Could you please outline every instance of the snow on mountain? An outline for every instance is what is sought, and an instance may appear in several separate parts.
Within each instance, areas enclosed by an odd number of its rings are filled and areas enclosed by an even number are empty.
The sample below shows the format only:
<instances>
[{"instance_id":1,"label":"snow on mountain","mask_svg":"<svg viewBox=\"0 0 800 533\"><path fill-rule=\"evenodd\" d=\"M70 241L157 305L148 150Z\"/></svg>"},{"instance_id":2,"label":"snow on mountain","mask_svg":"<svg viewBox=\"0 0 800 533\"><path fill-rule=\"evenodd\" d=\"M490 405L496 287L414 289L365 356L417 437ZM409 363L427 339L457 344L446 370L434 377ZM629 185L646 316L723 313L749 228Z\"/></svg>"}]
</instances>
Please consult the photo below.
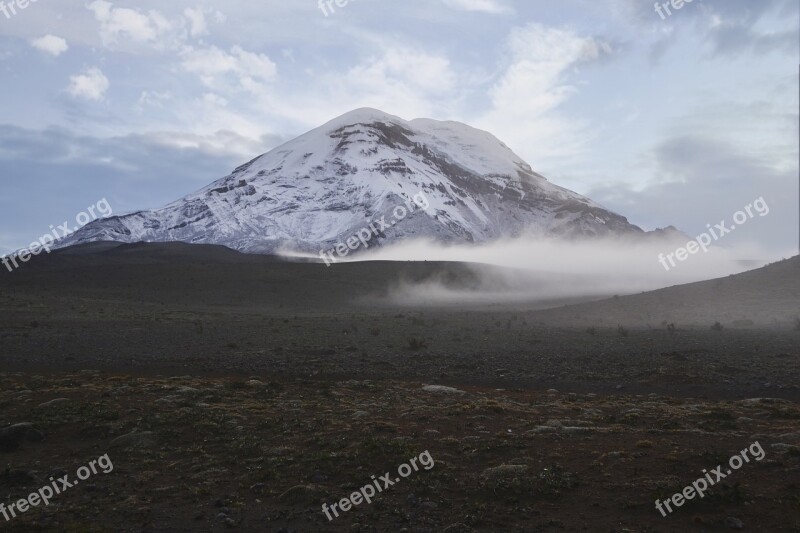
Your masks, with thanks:
<instances>
[{"instance_id":1,"label":"snow on mountain","mask_svg":"<svg viewBox=\"0 0 800 533\"><path fill-rule=\"evenodd\" d=\"M198 191L159 209L94 221L59 243L60 247L92 241L145 242L183 241L191 243L220 244L243 252L266 253L288 250L318 253L350 238L375 220L390 219L395 206L406 205L420 192L425 194L427 209L418 209L371 241L371 245L386 244L403 238L424 237L446 242L482 242L529 232L566 237L643 234L624 218L573 192L550 183L491 134L457 122L417 119L409 121L367 107L347 113L235 169L231 174Z\"/></svg>"}]
</instances>

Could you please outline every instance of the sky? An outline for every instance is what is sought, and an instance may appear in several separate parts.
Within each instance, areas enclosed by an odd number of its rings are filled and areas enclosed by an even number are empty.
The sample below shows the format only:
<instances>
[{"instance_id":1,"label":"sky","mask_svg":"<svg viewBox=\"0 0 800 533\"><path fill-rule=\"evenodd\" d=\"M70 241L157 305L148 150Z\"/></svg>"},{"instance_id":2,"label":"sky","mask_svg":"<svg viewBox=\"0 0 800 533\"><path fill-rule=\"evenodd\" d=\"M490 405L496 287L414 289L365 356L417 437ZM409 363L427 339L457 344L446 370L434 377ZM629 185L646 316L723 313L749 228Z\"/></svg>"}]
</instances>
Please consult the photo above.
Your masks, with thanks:
<instances>
[{"instance_id":1,"label":"sky","mask_svg":"<svg viewBox=\"0 0 800 533\"><path fill-rule=\"evenodd\" d=\"M163 206L228 174L233 168L335 117L359 107L372 107L408 119L421 117L461 121L493 133L552 182L582 193L647 230L674 225L692 238L761 197L769 206L769 216L757 217L718 244L748 251L746 259L776 259L797 254L800 222L798 211L800 8L797 0L698 0L658 13L650 0L352 0L320 6L317 0L138 1L69 0L0 1L0 184L0 254L16 251L105 198L117 214Z\"/></svg>"}]
</instances>

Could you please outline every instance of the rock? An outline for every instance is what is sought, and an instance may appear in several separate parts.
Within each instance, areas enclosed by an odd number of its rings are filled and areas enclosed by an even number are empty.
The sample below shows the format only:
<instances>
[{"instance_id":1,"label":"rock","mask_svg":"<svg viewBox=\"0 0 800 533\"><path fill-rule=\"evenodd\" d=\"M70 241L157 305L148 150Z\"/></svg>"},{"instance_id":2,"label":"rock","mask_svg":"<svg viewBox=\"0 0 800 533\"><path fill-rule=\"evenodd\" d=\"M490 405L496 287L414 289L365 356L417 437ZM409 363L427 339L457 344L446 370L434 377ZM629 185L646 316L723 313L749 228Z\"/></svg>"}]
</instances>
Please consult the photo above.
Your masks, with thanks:
<instances>
[{"instance_id":1,"label":"rock","mask_svg":"<svg viewBox=\"0 0 800 533\"><path fill-rule=\"evenodd\" d=\"M316 503L322 493L319 486L315 485L297 485L290 488L280 495L278 499L287 503L294 504L309 504Z\"/></svg>"},{"instance_id":2,"label":"rock","mask_svg":"<svg viewBox=\"0 0 800 533\"><path fill-rule=\"evenodd\" d=\"M503 465L495 467L489 468L483 471L482 476L486 478L495 480L512 478L527 471L529 467L526 465Z\"/></svg>"},{"instance_id":3,"label":"rock","mask_svg":"<svg viewBox=\"0 0 800 533\"><path fill-rule=\"evenodd\" d=\"M174 403L179 400L178 399L177 397L173 396L168 396L161 398L157 399L154 403L159 404L165 404Z\"/></svg>"},{"instance_id":4,"label":"rock","mask_svg":"<svg viewBox=\"0 0 800 533\"><path fill-rule=\"evenodd\" d=\"M361 410L356 410L358 411L353 412L352 417L357 419L358 418L362 418L367 417L369 416L369 412Z\"/></svg>"},{"instance_id":5,"label":"rock","mask_svg":"<svg viewBox=\"0 0 800 533\"><path fill-rule=\"evenodd\" d=\"M724 521L725 526L731 529L743 529L744 525L742 521L737 518L728 516Z\"/></svg>"},{"instance_id":6,"label":"rock","mask_svg":"<svg viewBox=\"0 0 800 533\"><path fill-rule=\"evenodd\" d=\"M473 533L475 530L466 525L462 523L455 523L449 525L444 528L444 533Z\"/></svg>"},{"instance_id":7,"label":"rock","mask_svg":"<svg viewBox=\"0 0 800 533\"><path fill-rule=\"evenodd\" d=\"M437 385L426 385L421 388L425 391L428 392L447 394L465 394L465 392L455 388L445 386Z\"/></svg>"},{"instance_id":8,"label":"rock","mask_svg":"<svg viewBox=\"0 0 800 533\"><path fill-rule=\"evenodd\" d=\"M542 433L587 433L594 430L590 427L574 426L550 425L541 425L525 432L524 435L532 435Z\"/></svg>"},{"instance_id":9,"label":"rock","mask_svg":"<svg viewBox=\"0 0 800 533\"><path fill-rule=\"evenodd\" d=\"M38 408L48 408L62 403L69 402L70 400L66 398L57 398L44 403L43 403L38 406Z\"/></svg>"},{"instance_id":10,"label":"rock","mask_svg":"<svg viewBox=\"0 0 800 533\"><path fill-rule=\"evenodd\" d=\"M777 398L748 398L750 399L741 400L740 403L745 406L753 407L758 406L761 404L791 404L792 402L783 399Z\"/></svg>"},{"instance_id":11,"label":"rock","mask_svg":"<svg viewBox=\"0 0 800 533\"><path fill-rule=\"evenodd\" d=\"M561 428L552 426L537 426L526 432L523 434L527 436L542 433L552 433L556 432Z\"/></svg>"},{"instance_id":12,"label":"rock","mask_svg":"<svg viewBox=\"0 0 800 533\"><path fill-rule=\"evenodd\" d=\"M134 432L118 437L111 441L110 448L126 448L142 446L149 446L155 444L155 437L154 433L149 431L140 433Z\"/></svg>"},{"instance_id":13,"label":"rock","mask_svg":"<svg viewBox=\"0 0 800 533\"><path fill-rule=\"evenodd\" d=\"M796 452L800 451L800 447L799 446L783 443L774 443L769 446L776 451L785 451Z\"/></svg>"},{"instance_id":14,"label":"rock","mask_svg":"<svg viewBox=\"0 0 800 533\"><path fill-rule=\"evenodd\" d=\"M279 447L270 448L269 453L271 456L280 457L289 457L297 453L296 449L291 447L285 446L277 446Z\"/></svg>"},{"instance_id":15,"label":"rock","mask_svg":"<svg viewBox=\"0 0 800 533\"><path fill-rule=\"evenodd\" d=\"M26 423L17 424L0 429L0 450L9 451L16 450L23 441L37 442L45 439L44 434L40 431L31 423Z\"/></svg>"},{"instance_id":16,"label":"rock","mask_svg":"<svg viewBox=\"0 0 800 533\"><path fill-rule=\"evenodd\" d=\"M263 494L265 487L266 489L266 484L264 483L256 483L250 487L250 491L253 492L257 494Z\"/></svg>"},{"instance_id":17,"label":"rock","mask_svg":"<svg viewBox=\"0 0 800 533\"><path fill-rule=\"evenodd\" d=\"M423 436L427 438L436 438L440 436L442 434L438 431L433 429L430 429L423 432Z\"/></svg>"},{"instance_id":18,"label":"rock","mask_svg":"<svg viewBox=\"0 0 800 533\"><path fill-rule=\"evenodd\" d=\"M29 486L40 481L32 473L24 470L7 470L0 474L0 485L11 488Z\"/></svg>"},{"instance_id":19,"label":"rock","mask_svg":"<svg viewBox=\"0 0 800 533\"><path fill-rule=\"evenodd\" d=\"M560 432L565 433L585 433L590 432L595 429L590 427L576 426L563 426L565 427L558 428Z\"/></svg>"}]
</instances>

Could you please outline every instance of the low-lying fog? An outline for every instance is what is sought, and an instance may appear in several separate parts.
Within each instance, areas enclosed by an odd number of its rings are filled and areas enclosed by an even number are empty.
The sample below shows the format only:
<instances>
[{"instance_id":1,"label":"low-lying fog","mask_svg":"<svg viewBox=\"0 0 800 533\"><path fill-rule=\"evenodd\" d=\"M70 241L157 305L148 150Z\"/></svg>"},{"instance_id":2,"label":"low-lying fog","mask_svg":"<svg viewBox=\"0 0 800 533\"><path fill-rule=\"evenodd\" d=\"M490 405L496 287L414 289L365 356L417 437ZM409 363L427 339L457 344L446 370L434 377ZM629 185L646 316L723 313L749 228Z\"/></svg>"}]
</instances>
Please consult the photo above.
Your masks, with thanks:
<instances>
[{"instance_id":1,"label":"low-lying fog","mask_svg":"<svg viewBox=\"0 0 800 533\"><path fill-rule=\"evenodd\" d=\"M448 276L437 277L420 282L400 280L389 295L399 304L478 302L513 302L582 300L635 293L731 275L755 268L777 258L765 258L757 246L741 247L734 250L711 246L705 253L701 248L680 262L674 255L677 248L686 246L686 242L662 241L635 243L618 239L598 239L575 241L535 238L518 238L478 246L458 245L448 246L425 240L407 240L397 244L380 248L371 248L338 261L445 261L467 263L474 274L468 282ZM673 254L673 267L667 254Z\"/></svg>"}]
</instances>

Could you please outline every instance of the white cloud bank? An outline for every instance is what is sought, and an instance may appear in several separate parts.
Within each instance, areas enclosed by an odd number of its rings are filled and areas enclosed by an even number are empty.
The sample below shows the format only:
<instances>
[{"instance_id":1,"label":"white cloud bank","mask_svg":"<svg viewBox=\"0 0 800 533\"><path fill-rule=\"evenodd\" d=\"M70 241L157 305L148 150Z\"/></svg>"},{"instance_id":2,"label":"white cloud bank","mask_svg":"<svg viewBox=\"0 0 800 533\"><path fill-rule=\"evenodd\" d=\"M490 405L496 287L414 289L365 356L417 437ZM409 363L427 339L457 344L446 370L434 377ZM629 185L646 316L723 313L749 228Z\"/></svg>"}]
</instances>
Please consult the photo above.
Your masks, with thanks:
<instances>
[{"instance_id":1,"label":"white cloud bank","mask_svg":"<svg viewBox=\"0 0 800 533\"><path fill-rule=\"evenodd\" d=\"M108 79L99 68L93 67L88 69L82 74L71 76L68 91L72 96L77 98L95 101L102 100L107 90L109 89L110 83Z\"/></svg>"},{"instance_id":2,"label":"white cloud bank","mask_svg":"<svg viewBox=\"0 0 800 533\"><path fill-rule=\"evenodd\" d=\"M38 50L56 57L67 51L69 47L66 40L60 37L49 34L31 41L32 46Z\"/></svg>"}]
</instances>

